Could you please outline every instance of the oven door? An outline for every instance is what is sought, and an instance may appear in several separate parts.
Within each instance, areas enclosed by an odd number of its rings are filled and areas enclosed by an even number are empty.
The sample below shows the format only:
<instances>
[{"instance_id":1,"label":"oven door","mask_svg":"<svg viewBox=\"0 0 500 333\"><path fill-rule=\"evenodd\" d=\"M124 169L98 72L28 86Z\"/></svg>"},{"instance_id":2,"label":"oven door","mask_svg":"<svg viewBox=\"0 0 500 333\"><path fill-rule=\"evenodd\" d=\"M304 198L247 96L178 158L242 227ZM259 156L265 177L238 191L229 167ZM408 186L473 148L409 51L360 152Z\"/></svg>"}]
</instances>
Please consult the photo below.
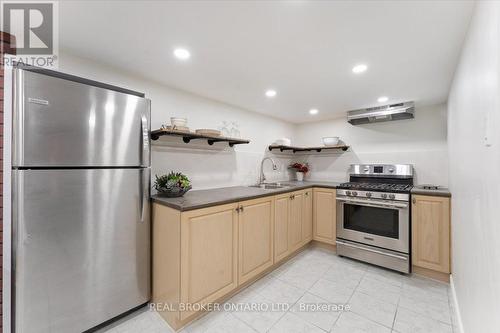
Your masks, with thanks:
<instances>
[{"instance_id":1,"label":"oven door","mask_svg":"<svg viewBox=\"0 0 500 333\"><path fill-rule=\"evenodd\" d=\"M409 203L404 201L390 202L379 200L345 197L337 197L337 237L344 239L379 247L405 253L409 253Z\"/></svg>"}]
</instances>

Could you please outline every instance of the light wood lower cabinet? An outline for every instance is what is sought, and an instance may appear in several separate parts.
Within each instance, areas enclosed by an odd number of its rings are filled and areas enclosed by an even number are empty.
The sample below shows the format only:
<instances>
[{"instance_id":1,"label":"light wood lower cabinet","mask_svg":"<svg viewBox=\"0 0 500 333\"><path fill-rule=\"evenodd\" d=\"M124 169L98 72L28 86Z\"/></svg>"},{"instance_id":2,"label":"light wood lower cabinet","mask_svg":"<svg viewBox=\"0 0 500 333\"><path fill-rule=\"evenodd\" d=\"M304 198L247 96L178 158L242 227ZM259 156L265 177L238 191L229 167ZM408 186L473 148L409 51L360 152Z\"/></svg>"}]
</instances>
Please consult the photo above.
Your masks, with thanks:
<instances>
[{"instance_id":1,"label":"light wood lower cabinet","mask_svg":"<svg viewBox=\"0 0 500 333\"><path fill-rule=\"evenodd\" d=\"M301 192L293 192L290 198L290 211L289 220L288 235L289 251L290 253L298 249L303 245L302 240L302 230L303 208L303 204L304 192L300 191Z\"/></svg>"},{"instance_id":2,"label":"light wood lower cabinet","mask_svg":"<svg viewBox=\"0 0 500 333\"><path fill-rule=\"evenodd\" d=\"M169 311L158 311L161 315L169 324L175 328L180 327L179 311L176 310L180 302L180 255L181 249L180 228L181 212L177 210L158 204L153 204L152 213L152 304L159 304L169 306Z\"/></svg>"},{"instance_id":3,"label":"light wood lower cabinet","mask_svg":"<svg viewBox=\"0 0 500 333\"><path fill-rule=\"evenodd\" d=\"M303 207L302 211L303 215L302 220L302 244L304 245L308 243L312 240L313 230L313 198L312 189L307 189L309 190L304 191L303 202Z\"/></svg>"},{"instance_id":4,"label":"light wood lower cabinet","mask_svg":"<svg viewBox=\"0 0 500 333\"><path fill-rule=\"evenodd\" d=\"M243 283L254 277L273 265L274 223L274 197L266 197L240 203L238 216L239 224L239 258L238 281L239 284Z\"/></svg>"},{"instance_id":5,"label":"light wood lower cabinet","mask_svg":"<svg viewBox=\"0 0 500 333\"><path fill-rule=\"evenodd\" d=\"M314 196L313 203L314 206L313 211L313 239L322 242L335 245L336 237L336 189L314 188L313 191Z\"/></svg>"},{"instance_id":6,"label":"light wood lower cabinet","mask_svg":"<svg viewBox=\"0 0 500 333\"><path fill-rule=\"evenodd\" d=\"M335 239L335 224L327 226L335 209L329 206L335 201L335 190L307 189L278 195L183 212L155 203L153 205L153 289L152 302L161 306L169 305L168 311L158 310L159 314L175 329L180 328L201 314L185 307L187 305L205 304L218 301L241 288L308 243L313 237L313 210L320 210L319 214L314 213L315 224L320 221L319 228L315 226L314 233L322 236L321 241Z\"/></svg>"},{"instance_id":7,"label":"light wood lower cabinet","mask_svg":"<svg viewBox=\"0 0 500 333\"><path fill-rule=\"evenodd\" d=\"M238 216L236 204L219 206L186 212L181 215L181 272L180 299L182 303L187 304L199 303L204 304L215 301L237 287L238 283L237 265L238 245ZM193 315L194 311L183 311L180 316L181 320Z\"/></svg>"},{"instance_id":8,"label":"light wood lower cabinet","mask_svg":"<svg viewBox=\"0 0 500 333\"><path fill-rule=\"evenodd\" d=\"M275 197L275 217L274 221L275 225L274 232L274 261L277 262L285 258L289 254L288 231L289 226L290 206L290 194L288 193L283 195L279 195Z\"/></svg>"},{"instance_id":9,"label":"light wood lower cabinet","mask_svg":"<svg viewBox=\"0 0 500 333\"><path fill-rule=\"evenodd\" d=\"M312 238L312 201L311 190L302 190L275 196L275 243L274 250L275 248L274 259L275 263L285 258L295 251L309 242Z\"/></svg>"},{"instance_id":10,"label":"light wood lower cabinet","mask_svg":"<svg viewBox=\"0 0 500 333\"><path fill-rule=\"evenodd\" d=\"M412 195L412 265L444 273L450 273L450 199L446 197L440 197L420 195Z\"/></svg>"}]
</instances>

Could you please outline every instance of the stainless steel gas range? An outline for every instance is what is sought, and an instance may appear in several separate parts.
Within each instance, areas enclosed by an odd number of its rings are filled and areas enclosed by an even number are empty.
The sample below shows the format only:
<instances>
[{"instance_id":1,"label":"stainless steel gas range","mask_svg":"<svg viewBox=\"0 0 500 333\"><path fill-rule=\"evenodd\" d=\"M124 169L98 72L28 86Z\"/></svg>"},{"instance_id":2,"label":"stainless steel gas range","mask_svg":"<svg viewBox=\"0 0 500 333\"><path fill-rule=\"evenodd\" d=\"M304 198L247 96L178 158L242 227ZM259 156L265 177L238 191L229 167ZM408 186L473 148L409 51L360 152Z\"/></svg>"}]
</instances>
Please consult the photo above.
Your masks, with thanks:
<instances>
[{"instance_id":1,"label":"stainless steel gas range","mask_svg":"<svg viewBox=\"0 0 500 333\"><path fill-rule=\"evenodd\" d=\"M382 164L354 164L350 166L349 175L350 181L339 185L337 191L337 254L349 257L406 273L410 273L410 193L413 183L413 165L403 164L392 165Z\"/></svg>"}]
</instances>

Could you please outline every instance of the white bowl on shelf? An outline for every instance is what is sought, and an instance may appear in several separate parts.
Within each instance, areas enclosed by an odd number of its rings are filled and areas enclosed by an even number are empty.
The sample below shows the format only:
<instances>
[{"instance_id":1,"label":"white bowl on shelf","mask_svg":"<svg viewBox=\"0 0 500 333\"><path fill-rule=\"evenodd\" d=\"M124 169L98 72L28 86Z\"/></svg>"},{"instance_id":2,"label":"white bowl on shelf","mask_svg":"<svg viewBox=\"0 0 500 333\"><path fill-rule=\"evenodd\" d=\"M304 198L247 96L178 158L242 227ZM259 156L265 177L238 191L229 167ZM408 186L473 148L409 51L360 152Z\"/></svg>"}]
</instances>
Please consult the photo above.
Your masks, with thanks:
<instances>
[{"instance_id":1,"label":"white bowl on shelf","mask_svg":"<svg viewBox=\"0 0 500 333\"><path fill-rule=\"evenodd\" d=\"M186 118L176 117L171 117L170 120L171 120L171 124L172 126L181 127L186 127L187 123L187 119Z\"/></svg>"},{"instance_id":2,"label":"white bowl on shelf","mask_svg":"<svg viewBox=\"0 0 500 333\"><path fill-rule=\"evenodd\" d=\"M282 138L277 140L273 143L276 145L291 146L291 140L287 138Z\"/></svg>"},{"instance_id":3,"label":"white bowl on shelf","mask_svg":"<svg viewBox=\"0 0 500 333\"><path fill-rule=\"evenodd\" d=\"M221 131L212 129L196 129L195 132L196 133L201 135L216 136L221 136Z\"/></svg>"},{"instance_id":4,"label":"white bowl on shelf","mask_svg":"<svg viewBox=\"0 0 500 333\"><path fill-rule=\"evenodd\" d=\"M327 146L334 146L338 145L339 141L339 137L323 137L322 140L324 145Z\"/></svg>"}]
</instances>

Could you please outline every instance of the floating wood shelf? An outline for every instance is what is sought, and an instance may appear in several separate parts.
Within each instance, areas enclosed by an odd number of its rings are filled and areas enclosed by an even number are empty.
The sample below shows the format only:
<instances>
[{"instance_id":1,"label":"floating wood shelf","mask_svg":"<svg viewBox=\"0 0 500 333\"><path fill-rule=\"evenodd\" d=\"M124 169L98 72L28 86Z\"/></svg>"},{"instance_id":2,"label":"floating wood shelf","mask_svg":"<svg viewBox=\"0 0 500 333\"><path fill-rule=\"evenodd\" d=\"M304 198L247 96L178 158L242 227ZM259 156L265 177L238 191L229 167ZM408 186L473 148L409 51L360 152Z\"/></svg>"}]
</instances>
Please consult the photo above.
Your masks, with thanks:
<instances>
[{"instance_id":1,"label":"floating wood shelf","mask_svg":"<svg viewBox=\"0 0 500 333\"><path fill-rule=\"evenodd\" d=\"M208 145L212 145L216 142L228 142L229 146L232 147L237 144L247 144L251 142L248 140L218 136L202 135L195 133L183 131L159 129L160 130L155 130L151 132L151 140L158 140L162 136L172 136L181 137L185 143L189 143L192 140L207 140Z\"/></svg>"},{"instance_id":2,"label":"floating wood shelf","mask_svg":"<svg viewBox=\"0 0 500 333\"><path fill-rule=\"evenodd\" d=\"M299 147L293 146L275 145L271 145L267 148L271 151L277 149L275 150L280 150L281 152L290 150L294 152L292 153L299 152L311 151L314 152L320 152L323 150L340 150L345 151L349 149L349 146L343 145L332 146L310 147Z\"/></svg>"}]
</instances>

